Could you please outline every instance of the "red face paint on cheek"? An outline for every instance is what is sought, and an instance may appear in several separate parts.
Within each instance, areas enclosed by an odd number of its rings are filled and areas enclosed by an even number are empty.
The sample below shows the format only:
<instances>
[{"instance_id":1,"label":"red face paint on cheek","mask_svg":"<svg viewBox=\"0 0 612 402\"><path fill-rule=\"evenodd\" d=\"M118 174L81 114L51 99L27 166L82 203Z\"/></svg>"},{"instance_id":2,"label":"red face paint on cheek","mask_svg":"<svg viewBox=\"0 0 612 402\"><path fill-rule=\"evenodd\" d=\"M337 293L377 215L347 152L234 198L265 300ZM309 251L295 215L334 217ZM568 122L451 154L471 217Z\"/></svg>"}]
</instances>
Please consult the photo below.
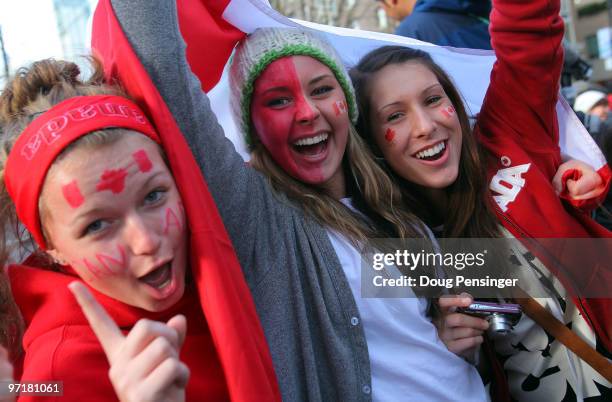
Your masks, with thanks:
<instances>
[{"instance_id":1,"label":"red face paint on cheek","mask_svg":"<svg viewBox=\"0 0 612 402\"><path fill-rule=\"evenodd\" d=\"M125 186L125 179L127 175L126 169L119 169L115 170L106 170L102 175L99 182L96 186L96 190L99 192L107 190L110 190L112 193L117 194L122 192Z\"/></svg>"},{"instance_id":2,"label":"red face paint on cheek","mask_svg":"<svg viewBox=\"0 0 612 402\"><path fill-rule=\"evenodd\" d=\"M176 210L172 207L168 207L165 212L164 227L164 232L163 230L164 236L168 234L171 227L175 226L179 232L183 230L183 220L182 205L178 203Z\"/></svg>"},{"instance_id":3,"label":"red face paint on cheek","mask_svg":"<svg viewBox=\"0 0 612 402\"><path fill-rule=\"evenodd\" d=\"M442 112L445 117L448 118L452 117L455 113L455 110L453 106L451 105L448 106L442 109Z\"/></svg>"},{"instance_id":4,"label":"red face paint on cheek","mask_svg":"<svg viewBox=\"0 0 612 402\"><path fill-rule=\"evenodd\" d=\"M396 134L394 130L390 128L387 128L385 135L385 140L390 143L391 142L392 142L395 137Z\"/></svg>"},{"instance_id":5,"label":"red face paint on cheek","mask_svg":"<svg viewBox=\"0 0 612 402\"><path fill-rule=\"evenodd\" d=\"M76 180L73 181L62 187L62 192L64 197L68 203L72 208L78 208L84 202L84 198L81 193Z\"/></svg>"},{"instance_id":6,"label":"red face paint on cheek","mask_svg":"<svg viewBox=\"0 0 612 402\"><path fill-rule=\"evenodd\" d=\"M290 138L295 121L300 113L308 117L303 108L303 102L299 99L303 98L302 90L293 61L289 56L273 61L257 79L255 83L253 101L251 109L252 120L258 136L277 164L290 174L295 175L298 169L292 154ZM283 107L277 107L269 106L279 99L291 98L291 103ZM269 90L272 88L280 88L280 90ZM303 110L298 113L299 108Z\"/></svg>"},{"instance_id":7,"label":"red face paint on cheek","mask_svg":"<svg viewBox=\"0 0 612 402\"><path fill-rule=\"evenodd\" d=\"M147 172L151 170L153 165L152 164L145 150L142 149L137 151L132 155L134 160L138 166L140 172Z\"/></svg>"},{"instance_id":8,"label":"red face paint on cheek","mask_svg":"<svg viewBox=\"0 0 612 402\"><path fill-rule=\"evenodd\" d=\"M105 276L123 272L126 268L126 256L124 247L120 245L116 245L117 251L114 256L106 253L96 253L95 255L96 263L92 263L89 259L85 258L83 259L83 263L85 266L94 277L99 278Z\"/></svg>"},{"instance_id":9,"label":"red face paint on cheek","mask_svg":"<svg viewBox=\"0 0 612 402\"><path fill-rule=\"evenodd\" d=\"M339 101L336 101L333 106L335 115L337 116L347 113L347 105L345 101L343 100Z\"/></svg>"}]
</instances>

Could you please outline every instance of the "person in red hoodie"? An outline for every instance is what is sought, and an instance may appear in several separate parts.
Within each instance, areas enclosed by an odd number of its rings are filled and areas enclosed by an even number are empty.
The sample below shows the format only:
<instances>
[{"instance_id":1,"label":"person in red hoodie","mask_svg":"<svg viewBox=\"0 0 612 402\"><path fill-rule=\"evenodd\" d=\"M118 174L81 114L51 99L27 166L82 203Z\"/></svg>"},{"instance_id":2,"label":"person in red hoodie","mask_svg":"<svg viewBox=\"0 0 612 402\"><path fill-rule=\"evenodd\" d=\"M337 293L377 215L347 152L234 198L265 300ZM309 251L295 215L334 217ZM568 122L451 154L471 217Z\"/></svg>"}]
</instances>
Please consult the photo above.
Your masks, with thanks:
<instances>
[{"instance_id":1,"label":"person in red hoodie","mask_svg":"<svg viewBox=\"0 0 612 402\"><path fill-rule=\"evenodd\" d=\"M169 165L180 171L189 171L190 152L166 155L160 133L168 133L173 127L154 127L143 110L118 88L104 83L101 66L95 63L93 76L85 82L74 63L44 59L21 71L7 85L0 98L0 123L3 127L0 191L3 205L2 228L20 219L37 248L22 264L8 267L12 293L24 319L23 359L16 364L18 381L60 381L62 390L47 393L48 400L77 401L158 401L209 400L280 400L268 351L247 288L230 249L217 243L224 242L224 230L214 219L214 204L206 195L202 176L175 179ZM236 274L225 289L213 275L223 264L223 271ZM196 199L200 207L211 208L209 220L193 211ZM22 394L19 401L42 400L40 395ZM175 150L183 143L169 142L168 136L164 144ZM205 295L214 291L220 301ZM192 223L186 217L203 218ZM7 256L4 243L0 255ZM210 280L202 280L203 270Z\"/></svg>"},{"instance_id":2,"label":"person in red hoodie","mask_svg":"<svg viewBox=\"0 0 612 402\"><path fill-rule=\"evenodd\" d=\"M377 49L364 56L351 72L360 106L358 129L376 153L382 156L403 186L419 215L442 237L515 237L521 240L514 256L515 263L526 268L527 280L535 296L549 295L537 301L605 357L610 357L610 284L612 272L606 262L610 260L610 247L594 240L566 242L560 238L610 238L612 234L575 206L597 202L606 192L610 182L610 171L607 166L599 171L592 191L584 192L574 183L584 166L573 160L574 167L560 177L555 175L562 164L558 141L558 125L555 112L563 54L561 45L563 26L559 13L559 2L496 0L491 17L491 36L497 59L482 108L472 133L460 95L445 72L425 52L398 46ZM565 400L598 397L609 392L611 383L526 317L511 335L497 341L497 350L503 355L512 397L517 400ZM470 328L450 329L456 333L450 339L441 331L442 339L455 341L475 336ZM561 196L573 202L574 206L564 205L557 191L562 189Z\"/></svg>"}]
</instances>

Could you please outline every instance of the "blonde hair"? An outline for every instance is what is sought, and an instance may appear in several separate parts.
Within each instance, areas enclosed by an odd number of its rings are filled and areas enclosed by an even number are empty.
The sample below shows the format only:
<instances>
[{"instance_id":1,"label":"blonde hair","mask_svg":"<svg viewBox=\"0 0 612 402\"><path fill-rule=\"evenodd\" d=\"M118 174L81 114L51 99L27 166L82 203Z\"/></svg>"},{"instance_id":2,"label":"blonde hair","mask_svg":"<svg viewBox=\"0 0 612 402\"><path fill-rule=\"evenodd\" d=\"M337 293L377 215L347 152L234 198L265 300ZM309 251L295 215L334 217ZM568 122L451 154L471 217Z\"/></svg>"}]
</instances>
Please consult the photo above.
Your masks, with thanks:
<instances>
[{"instance_id":1,"label":"blonde hair","mask_svg":"<svg viewBox=\"0 0 612 402\"><path fill-rule=\"evenodd\" d=\"M33 243L29 234L19 223L13 202L7 192L5 184L5 168L8 155L23 130L37 117L55 105L65 100L76 96L99 95L109 95L126 96L119 87L103 84L104 75L101 64L92 58L93 73L89 79L85 80L80 79L80 69L75 63L47 59L33 63L29 68L21 68L8 83L0 95L0 230L0 294L0 343L6 345L14 357L19 347L23 326L22 320L10 292L10 287L4 270L15 247L31 251ZM61 159L71 150L81 146L99 146L114 142L121 134L119 129L97 131L83 137L66 148L54 163ZM47 257L42 260L48 269L53 269L55 264L42 252L39 257ZM45 209L39 204L42 219ZM11 246L12 241L16 246Z\"/></svg>"},{"instance_id":2,"label":"blonde hair","mask_svg":"<svg viewBox=\"0 0 612 402\"><path fill-rule=\"evenodd\" d=\"M265 174L276 191L284 193L303 208L307 213L321 224L331 228L347 236L354 244L365 243L374 238L395 237L403 238L424 237L425 231L420 220L402 207L401 191L375 161L371 153L351 124L343 163L347 187L354 190L353 198L360 211L367 215L370 220L366 222L360 214L351 210L321 189L301 182L288 175L272 158L265 146L256 137L251 155L251 165Z\"/></svg>"},{"instance_id":3,"label":"blonde hair","mask_svg":"<svg viewBox=\"0 0 612 402\"><path fill-rule=\"evenodd\" d=\"M13 146L21 133L34 119L58 103L76 96L101 95L114 95L127 97L120 87L103 84L104 78L102 66L97 60L90 58L93 72L90 78L86 80L79 79L80 69L75 63L50 59L42 60L34 63L28 68L21 68L8 83L0 96L0 124L3 128L0 140L0 225L5 229L0 236L0 265L5 266L11 250L7 247L8 235L12 235L17 241L19 246L28 248L31 241L29 234L19 225L13 203L6 190L4 179L6 161ZM100 146L112 143L120 137L119 129L94 131L71 144L55 160L54 165L72 150L81 146ZM45 208L39 204L42 219L45 215Z\"/></svg>"}]
</instances>

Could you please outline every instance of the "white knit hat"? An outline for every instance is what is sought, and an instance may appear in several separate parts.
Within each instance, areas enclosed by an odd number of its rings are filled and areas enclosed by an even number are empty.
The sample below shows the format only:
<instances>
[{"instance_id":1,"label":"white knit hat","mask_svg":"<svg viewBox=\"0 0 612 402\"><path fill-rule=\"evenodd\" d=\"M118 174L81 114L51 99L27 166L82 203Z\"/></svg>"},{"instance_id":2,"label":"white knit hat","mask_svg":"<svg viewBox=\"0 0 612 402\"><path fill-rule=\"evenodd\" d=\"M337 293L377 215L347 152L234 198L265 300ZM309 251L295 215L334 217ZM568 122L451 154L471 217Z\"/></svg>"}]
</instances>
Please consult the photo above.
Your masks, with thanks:
<instances>
[{"instance_id":1,"label":"white knit hat","mask_svg":"<svg viewBox=\"0 0 612 402\"><path fill-rule=\"evenodd\" d=\"M270 63L282 57L301 55L313 57L330 68L343 90L346 98L350 119L355 125L358 115L354 91L350 78L341 60L331 45L313 32L300 29L283 27L284 28L260 28L239 43L234 53L230 68L230 88L231 92L230 101L234 117L244 136L246 143L250 148L253 144L252 139L255 131L251 121L250 110L255 81Z\"/></svg>"},{"instance_id":2,"label":"white knit hat","mask_svg":"<svg viewBox=\"0 0 612 402\"><path fill-rule=\"evenodd\" d=\"M574 110L578 112L582 112L586 114L598 103L606 98L606 94L600 91L596 90L589 90L584 92L577 96L574 105Z\"/></svg>"}]
</instances>

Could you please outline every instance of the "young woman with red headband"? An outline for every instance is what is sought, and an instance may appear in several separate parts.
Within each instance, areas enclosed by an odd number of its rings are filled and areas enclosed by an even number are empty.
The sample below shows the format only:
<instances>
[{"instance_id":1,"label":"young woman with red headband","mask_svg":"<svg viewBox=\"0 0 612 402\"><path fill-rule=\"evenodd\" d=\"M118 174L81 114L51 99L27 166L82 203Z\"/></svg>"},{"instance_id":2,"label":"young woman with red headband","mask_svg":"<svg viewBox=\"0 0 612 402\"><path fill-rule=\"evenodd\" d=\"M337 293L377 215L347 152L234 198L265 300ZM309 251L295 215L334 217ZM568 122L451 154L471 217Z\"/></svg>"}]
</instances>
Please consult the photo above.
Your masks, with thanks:
<instances>
[{"instance_id":1,"label":"young woman with red headband","mask_svg":"<svg viewBox=\"0 0 612 402\"><path fill-rule=\"evenodd\" d=\"M142 110L118 88L103 84L101 67L96 64L93 76L88 81L80 80L78 67L74 63L46 60L21 70L7 85L0 98L0 123L3 127L0 191L3 209L1 227L6 228L20 220L38 249L24 263L8 267L12 291L27 326L23 338L24 357L16 377L24 381L63 381L63 401L147 400L166 401L199 400L202 394L213 400L279 398L263 337L258 350L251 355L249 342L241 342L240 360L253 359L255 367L242 363L243 370L229 370L231 358L222 363L223 345L217 350L211 337L215 317L207 320L202 309L210 306L199 299L197 284L190 272L190 266L213 269L215 265L198 265L199 244L191 242L183 201L190 192L180 193L161 145L161 138ZM221 317L243 336L244 329L237 315ZM247 291L239 299L245 311L249 311L249 296ZM250 382L255 377L269 380L252 389ZM232 283L233 294L240 295L240 281ZM235 387L231 376L239 377L242 385ZM258 338L257 325L251 330L254 341ZM215 240L209 236L208 246L215 247ZM1 255L6 256L6 244L1 245ZM216 289L222 299L223 288ZM225 346L232 343L229 334Z\"/></svg>"}]
</instances>

